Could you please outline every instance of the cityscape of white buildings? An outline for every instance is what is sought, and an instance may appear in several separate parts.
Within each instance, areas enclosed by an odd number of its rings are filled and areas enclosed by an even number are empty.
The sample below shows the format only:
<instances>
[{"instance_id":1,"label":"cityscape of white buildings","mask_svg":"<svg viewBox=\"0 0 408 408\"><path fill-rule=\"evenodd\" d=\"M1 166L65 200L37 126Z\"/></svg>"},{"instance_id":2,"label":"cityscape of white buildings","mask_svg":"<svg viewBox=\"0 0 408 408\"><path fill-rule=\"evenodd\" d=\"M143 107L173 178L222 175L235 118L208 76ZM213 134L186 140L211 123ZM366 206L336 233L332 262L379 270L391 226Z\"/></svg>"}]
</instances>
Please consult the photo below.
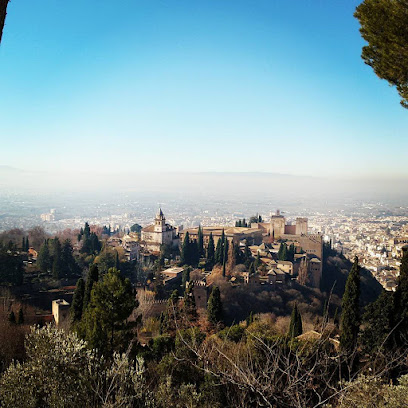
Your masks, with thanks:
<instances>
[{"instance_id":1,"label":"cityscape of white buildings","mask_svg":"<svg viewBox=\"0 0 408 408\"><path fill-rule=\"evenodd\" d=\"M399 274L400 260L402 255L402 247L408 243L408 220L407 216L386 215L370 218L366 216L353 216L339 215L336 217L323 215L315 216L309 218L309 224L312 228L322 231L327 241L331 240L333 248L342 253L348 258L352 260L357 256L361 265L370 270L379 282L388 290L395 290L397 281Z\"/></svg>"},{"instance_id":2,"label":"cityscape of white buildings","mask_svg":"<svg viewBox=\"0 0 408 408\"><path fill-rule=\"evenodd\" d=\"M408 243L408 206L405 207L381 203L369 203L355 202L348 205L333 206L324 210L300 205L283 205L287 210L284 214L289 223L294 223L298 216L307 216L309 223L309 234L320 232L326 241L331 241L334 248L352 260L356 255L364 267L370 270L382 285L389 290L394 290L399 272L401 248ZM127 232L136 223L144 227L152 223L152 216L157 210L158 202L152 200L125 202L118 204L113 203L93 202L87 206L82 203L68 202L63 206L54 205L52 209L38 205L37 213L33 214L33 203L23 199L14 201L14 207L0 214L0 231L15 228L27 229L39 225L44 227L48 232L53 233L66 229L74 229L82 227L86 221L93 225L110 225L113 230L120 229ZM166 218L168 223L180 229L195 227L199 225L211 226L224 225L234 226L238 219L247 218L258 213L267 218L270 214L270 209L279 207L274 203L263 201L258 204L236 200L225 201L209 198L198 203L194 199L188 200L171 199L161 203L166 210Z\"/></svg>"}]
</instances>

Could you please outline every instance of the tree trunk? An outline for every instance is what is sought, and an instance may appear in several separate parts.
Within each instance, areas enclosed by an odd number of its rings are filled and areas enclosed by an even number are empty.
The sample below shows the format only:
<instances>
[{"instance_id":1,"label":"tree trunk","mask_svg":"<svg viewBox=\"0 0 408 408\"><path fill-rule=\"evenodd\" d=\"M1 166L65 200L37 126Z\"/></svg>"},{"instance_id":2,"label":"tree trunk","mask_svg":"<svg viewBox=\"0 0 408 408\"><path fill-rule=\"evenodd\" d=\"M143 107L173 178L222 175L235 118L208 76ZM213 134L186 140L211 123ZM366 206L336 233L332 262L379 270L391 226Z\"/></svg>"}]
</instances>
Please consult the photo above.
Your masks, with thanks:
<instances>
[{"instance_id":1,"label":"tree trunk","mask_svg":"<svg viewBox=\"0 0 408 408\"><path fill-rule=\"evenodd\" d=\"M0 43L1 43L3 31L4 23L5 25L5 20L7 12L7 7L10 0L0 0Z\"/></svg>"}]
</instances>

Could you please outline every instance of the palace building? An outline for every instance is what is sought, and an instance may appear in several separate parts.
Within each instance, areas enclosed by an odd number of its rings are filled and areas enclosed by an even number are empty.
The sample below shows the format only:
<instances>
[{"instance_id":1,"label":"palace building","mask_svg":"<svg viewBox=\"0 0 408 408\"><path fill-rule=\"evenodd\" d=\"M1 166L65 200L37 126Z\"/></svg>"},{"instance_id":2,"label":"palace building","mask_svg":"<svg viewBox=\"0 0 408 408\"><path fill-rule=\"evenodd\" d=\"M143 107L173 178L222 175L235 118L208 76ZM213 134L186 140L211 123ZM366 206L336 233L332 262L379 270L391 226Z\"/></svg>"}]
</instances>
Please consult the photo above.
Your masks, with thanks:
<instances>
[{"instance_id":1,"label":"palace building","mask_svg":"<svg viewBox=\"0 0 408 408\"><path fill-rule=\"evenodd\" d=\"M141 234L141 243L143 248L149 251L156 252L160 251L161 245L177 246L179 244L179 240L178 236L177 229L171 225L166 223L166 220L162 211L160 207L153 224L146 227L142 229Z\"/></svg>"}]
</instances>

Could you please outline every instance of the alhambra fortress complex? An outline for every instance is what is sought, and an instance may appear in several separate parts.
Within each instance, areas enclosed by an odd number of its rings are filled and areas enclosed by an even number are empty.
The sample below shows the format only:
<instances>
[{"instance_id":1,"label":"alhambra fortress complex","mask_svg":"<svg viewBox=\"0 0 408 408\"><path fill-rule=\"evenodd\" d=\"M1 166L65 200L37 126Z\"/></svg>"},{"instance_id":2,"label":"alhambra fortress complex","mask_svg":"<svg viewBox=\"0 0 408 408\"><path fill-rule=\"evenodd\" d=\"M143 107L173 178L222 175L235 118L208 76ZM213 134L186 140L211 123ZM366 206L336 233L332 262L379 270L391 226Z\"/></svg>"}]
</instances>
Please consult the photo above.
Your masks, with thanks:
<instances>
[{"instance_id":1,"label":"alhambra fortress complex","mask_svg":"<svg viewBox=\"0 0 408 408\"><path fill-rule=\"evenodd\" d=\"M264 285L272 290L278 287L288 286L295 280L304 285L319 288L322 274L323 239L321 234L308 234L308 218L296 218L295 224L288 224L284 216L278 211L266 222L251 223L248 227L210 226L201 228L205 250L212 235L215 247L222 236L243 251L250 250L253 257L261 261L255 271L248 270L242 265L225 278L233 285ZM110 247L122 247L128 260L158 259L163 245L175 249L180 248L187 232L191 241L198 241L199 228L177 228L167 223L161 208L154 219L154 223L142 229L140 236L135 233L130 233L120 238L112 236L107 243ZM188 283L193 285L193 294L198 311L206 309L212 282L208 277L213 273L202 268L198 267L194 272L195 279ZM165 262L164 268L160 273L160 278L164 286L172 289L180 287L185 266L179 266L179 256L177 260ZM68 316L70 304L61 299L52 302L53 314L57 324ZM292 261L279 259L279 250L283 243L296 249ZM166 306L166 300L151 300L150 305L151 309L149 313L159 316Z\"/></svg>"},{"instance_id":2,"label":"alhambra fortress complex","mask_svg":"<svg viewBox=\"0 0 408 408\"><path fill-rule=\"evenodd\" d=\"M284 216L278 210L265 222L252 223L246 227L214 226L201 228L203 236L204 245L206 249L211 234L213 238L215 247L223 234L229 242L233 243L243 250L248 246L253 256L260 259L263 273L257 273L241 272L242 283L277 284L288 282L292 279L296 279L303 284L314 287L319 287L321 278L322 270L323 239L321 234L308 234L308 218L296 218L295 224L289 224ZM144 227L141 232L140 238L136 241L129 235L122 238L123 244L129 253L133 250L133 257L158 255L163 244L173 248L180 246L188 232L190 240L198 240L199 227L186 229L177 228L167 223L164 214L160 208L152 225ZM279 248L284 242L288 247L293 244L295 249L295 253L292 261L278 259ZM174 273L181 272L182 268L172 267L167 274L164 270L165 280Z\"/></svg>"}]
</instances>

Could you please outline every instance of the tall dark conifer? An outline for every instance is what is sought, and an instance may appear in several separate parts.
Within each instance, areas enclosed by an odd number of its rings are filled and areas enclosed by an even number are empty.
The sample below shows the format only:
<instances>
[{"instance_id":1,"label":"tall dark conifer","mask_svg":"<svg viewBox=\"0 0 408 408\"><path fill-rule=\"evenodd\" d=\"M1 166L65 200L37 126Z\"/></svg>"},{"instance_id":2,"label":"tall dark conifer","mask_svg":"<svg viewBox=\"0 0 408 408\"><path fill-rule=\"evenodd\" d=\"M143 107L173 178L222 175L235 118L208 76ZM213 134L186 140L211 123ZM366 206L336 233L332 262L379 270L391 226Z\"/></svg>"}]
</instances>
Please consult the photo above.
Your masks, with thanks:
<instances>
[{"instance_id":1,"label":"tall dark conifer","mask_svg":"<svg viewBox=\"0 0 408 408\"><path fill-rule=\"evenodd\" d=\"M77 282L76 286L71 307L72 318L74 322L76 322L80 321L82 316L84 303L85 284L83 279L81 277Z\"/></svg>"},{"instance_id":2,"label":"tall dark conifer","mask_svg":"<svg viewBox=\"0 0 408 408\"><path fill-rule=\"evenodd\" d=\"M207 249L207 261L211 268L214 264L215 250L214 246L214 242L212 233L211 231L209 238Z\"/></svg>"},{"instance_id":3,"label":"tall dark conifer","mask_svg":"<svg viewBox=\"0 0 408 408\"><path fill-rule=\"evenodd\" d=\"M70 240L66 239L63 243L61 251L61 255L63 271L63 275L67 277L69 277L77 273L78 271L78 266L73 255L73 248Z\"/></svg>"},{"instance_id":4,"label":"tall dark conifer","mask_svg":"<svg viewBox=\"0 0 408 408\"><path fill-rule=\"evenodd\" d=\"M221 300L220 291L218 287L214 286L211 293L208 301L207 310L207 315L209 322L215 325L221 322L222 322L223 316L223 308Z\"/></svg>"},{"instance_id":5,"label":"tall dark conifer","mask_svg":"<svg viewBox=\"0 0 408 408\"><path fill-rule=\"evenodd\" d=\"M190 243L189 232L187 231L185 235L181 250L181 264L184 265L189 265L190 263Z\"/></svg>"},{"instance_id":6,"label":"tall dark conifer","mask_svg":"<svg viewBox=\"0 0 408 408\"><path fill-rule=\"evenodd\" d=\"M99 279L99 272L98 267L96 264L92 264L90 268L88 274L85 287L83 303L83 311L87 307L89 303L91 298L91 294L93 286Z\"/></svg>"},{"instance_id":7,"label":"tall dark conifer","mask_svg":"<svg viewBox=\"0 0 408 408\"><path fill-rule=\"evenodd\" d=\"M62 260L62 249L61 244L58 238L56 236L52 242L52 249L53 247L52 253L53 259L52 270L52 274L55 279L59 279L63 276L64 272L64 270Z\"/></svg>"},{"instance_id":8,"label":"tall dark conifer","mask_svg":"<svg viewBox=\"0 0 408 408\"><path fill-rule=\"evenodd\" d=\"M289 328L289 335L292 339L302 334L303 330L302 319L296 303L295 304L292 311L290 323Z\"/></svg>"},{"instance_id":9,"label":"tall dark conifer","mask_svg":"<svg viewBox=\"0 0 408 408\"><path fill-rule=\"evenodd\" d=\"M44 273L48 273L48 272L52 267L52 263L48 242L47 239L41 247L37 258L37 265L42 272Z\"/></svg>"},{"instance_id":10,"label":"tall dark conifer","mask_svg":"<svg viewBox=\"0 0 408 408\"><path fill-rule=\"evenodd\" d=\"M198 233L198 238L197 242L199 257L200 257L204 256L204 249L203 232L201 226L199 226Z\"/></svg>"},{"instance_id":11,"label":"tall dark conifer","mask_svg":"<svg viewBox=\"0 0 408 408\"><path fill-rule=\"evenodd\" d=\"M200 255L199 251L198 246L197 240L192 240L194 241L190 242L189 249L190 257L190 261L189 265L195 266L199 263Z\"/></svg>"},{"instance_id":12,"label":"tall dark conifer","mask_svg":"<svg viewBox=\"0 0 408 408\"><path fill-rule=\"evenodd\" d=\"M222 264L223 254L223 245L222 240L220 237L217 242L217 244L215 254L215 263L218 264Z\"/></svg>"},{"instance_id":13,"label":"tall dark conifer","mask_svg":"<svg viewBox=\"0 0 408 408\"><path fill-rule=\"evenodd\" d=\"M349 354L353 353L357 344L360 322L359 302L360 294L360 268L357 257L355 257L354 263L348 276L342 301L341 327L340 346L342 350Z\"/></svg>"}]
</instances>

